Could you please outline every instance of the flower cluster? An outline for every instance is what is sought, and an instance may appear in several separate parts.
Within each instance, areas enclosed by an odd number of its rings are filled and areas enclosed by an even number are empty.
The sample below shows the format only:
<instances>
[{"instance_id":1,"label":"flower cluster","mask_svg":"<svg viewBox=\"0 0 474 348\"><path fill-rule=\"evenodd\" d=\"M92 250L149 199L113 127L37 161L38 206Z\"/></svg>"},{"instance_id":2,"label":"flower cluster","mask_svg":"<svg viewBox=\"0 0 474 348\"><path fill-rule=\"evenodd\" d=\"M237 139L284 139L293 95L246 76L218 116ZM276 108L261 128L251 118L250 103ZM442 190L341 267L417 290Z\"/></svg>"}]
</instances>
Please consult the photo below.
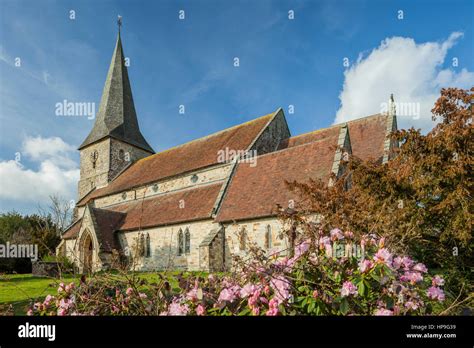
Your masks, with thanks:
<instances>
[{"instance_id":1,"label":"flower cluster","mask_svg":"<svg viewBox=\"0 0 474 348\"><path fill-rule=\"evenodd\" d=\"M195 275L177 276L179 288L172 288L167 280L158 274L158 283L149 283L138 277L111 277L99 275L78 285L60 283L56 296L48 295L43 302L34 303L27 315L193 315L263 315L272 316L290 314L323 315L388 315L429 314L428 304L444 301L445 295L442 289L445 280L439 275L431 277L425 265L416 262L406 255L394 255L386 245L385 240L372 234L357 238L354 232L334 229L326 233L320 231L296 243L292 253L278 255L272 258L252 258L236 266L234 272L223 275L210 274L205 277ZM355 246L364 252L360 255L345 255L341 257L327 251L336 243L350 248Z\"/></svg>"}]
</instances>

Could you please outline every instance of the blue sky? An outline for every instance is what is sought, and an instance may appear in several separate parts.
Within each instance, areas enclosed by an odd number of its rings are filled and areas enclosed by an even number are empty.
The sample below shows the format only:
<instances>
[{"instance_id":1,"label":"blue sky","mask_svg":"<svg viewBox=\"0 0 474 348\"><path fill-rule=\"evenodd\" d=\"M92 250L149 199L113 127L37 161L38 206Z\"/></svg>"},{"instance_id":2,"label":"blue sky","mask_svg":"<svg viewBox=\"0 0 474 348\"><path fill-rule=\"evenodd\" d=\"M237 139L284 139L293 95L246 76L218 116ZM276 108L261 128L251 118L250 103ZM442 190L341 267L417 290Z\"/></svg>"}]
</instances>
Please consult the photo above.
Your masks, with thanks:
<instances>
[{"instance_id":1,"label":"blue sky","mask_svg":"<svg viewBox=\"0 0 474 348\"><path fill-rule=\"evenodd\" d=\"M26 213L36 211L38 204L48 205L48 194L58 194L68 200L75 198L78 173L78 154L75 150L87 135L94 122L86 117L57 117L54 106L65 99L74 102L95 102L98 107L117 32L116 15L123 15L122 37L125 54L130 60L129 74L142 133L156 152L249 120L283 107L292 133L296 135L339 122L379 112L381 104L394 92L396 101L414 102L420 106L422 117L400 117L400 125L430 129L429 110L441 86L474 86L473 1L445 1L382 0L364 1L217 1L203 0L181 1L46 1L0 1L0 212L15 210ZM185 10L185 20L178 19L179 10ZM234 57L239 57L240 67L234 67ZM288 10L294 10L294 19L288 19ZM185 105L185 114L179 114L179 105ZM294 114L288 114L288 105L294 105ZM21 66L15 66L15 58L20 58ZM70 19L70 10L75 11L75 19ZM343 66L344 58L348 58L349 66Z\"/></svg>"}]
</instances>

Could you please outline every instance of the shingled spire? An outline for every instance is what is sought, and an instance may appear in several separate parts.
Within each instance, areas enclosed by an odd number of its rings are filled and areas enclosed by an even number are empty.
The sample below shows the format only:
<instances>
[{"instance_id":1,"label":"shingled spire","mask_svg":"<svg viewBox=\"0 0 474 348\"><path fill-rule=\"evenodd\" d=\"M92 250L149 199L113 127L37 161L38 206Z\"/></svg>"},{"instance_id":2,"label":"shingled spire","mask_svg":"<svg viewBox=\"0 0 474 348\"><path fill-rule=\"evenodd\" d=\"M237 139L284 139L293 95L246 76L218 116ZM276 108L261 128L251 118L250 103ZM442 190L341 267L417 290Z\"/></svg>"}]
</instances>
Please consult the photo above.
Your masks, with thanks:
<instances>
[{"instance_id":1,"label":"shingled spire","mask_svg":"<svg viewBox=\"0 0 474 348\"><path fill-rule=\"evenodd\" d=\"M105 83L99 109L93 129L79 148L79 150L104 138L111 137L124 142L135 146L151 153L155 153L144 138L140 131L133 100L131 88L123 52L120 34L120 18L119 20L119 30L115 48Z\"/></svg>"}]
</instances>

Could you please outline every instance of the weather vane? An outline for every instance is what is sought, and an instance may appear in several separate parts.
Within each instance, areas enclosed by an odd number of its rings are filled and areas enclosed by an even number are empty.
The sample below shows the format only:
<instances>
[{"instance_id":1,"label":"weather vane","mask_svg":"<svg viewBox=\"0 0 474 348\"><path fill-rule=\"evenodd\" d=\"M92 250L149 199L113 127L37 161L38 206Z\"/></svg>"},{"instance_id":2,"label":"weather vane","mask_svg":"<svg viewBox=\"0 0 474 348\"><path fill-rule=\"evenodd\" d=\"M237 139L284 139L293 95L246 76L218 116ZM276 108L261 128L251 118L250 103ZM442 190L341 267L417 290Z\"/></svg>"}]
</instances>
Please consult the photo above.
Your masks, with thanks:
<instances>
[{"instance_id":1,"label":"weather vane","mask_svg":"<svg viewBox=\"0 0 474 348\"><path fill-rule=\"evenodd\" d=\"M119 15L118 16L117 22L119 30L120 32L120 28L122 25L122 17L123 16Z\"/></svg>"}]
</instances>

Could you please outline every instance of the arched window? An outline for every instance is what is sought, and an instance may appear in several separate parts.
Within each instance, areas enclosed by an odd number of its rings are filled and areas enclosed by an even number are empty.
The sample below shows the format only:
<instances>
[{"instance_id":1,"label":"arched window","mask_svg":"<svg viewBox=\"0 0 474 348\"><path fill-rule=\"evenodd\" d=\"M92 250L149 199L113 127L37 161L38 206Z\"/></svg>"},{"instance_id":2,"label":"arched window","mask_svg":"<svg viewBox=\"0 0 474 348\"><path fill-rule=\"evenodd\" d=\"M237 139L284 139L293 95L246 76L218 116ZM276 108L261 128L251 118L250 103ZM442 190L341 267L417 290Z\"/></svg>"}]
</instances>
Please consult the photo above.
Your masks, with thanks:
<instances>
[{"instance_id":1,"label":"arched window","mask_svg":"<svg viewBox=\"0 0 474 348\"><path fill-rule=\"evenodd\" d=\"M178 255L182 255L184 250L183 249L183 243L184 239L183 235L183 231L180 229L178 233L178 247L177 245L178 251Z\"/></svg>"},{"instance_id":2,"label":"arched window","mask_svg":"<svg viewBox=\"0 0 474 348\"><path fill-rule=\"evenodd\" d=\"M243 228L240 233L240 251L244 251L246 250L247 240L247 233L245 228Z\"/></svg>"},{"instance_id":3,"label":"arched window","mask_svg":"<svg viewBox=\"0 0 474 348\"><path fill-rule=\"evenodd\" d=\"M145 256L145 238L144 234L142 234L140 235L139 250L139 255L141 256Z\"/></svg>"},{"instance_id":4,"label":"arched window","mask_svg":"<svg viewBox=\"0 0 474 348\"><path fill-rule=\"evenodd\" d=\"M189 254L190 252L190 233L188 228L186 228L185 233L185 243L184 248L185 254Z\"/></svg>"},{"instance_id":5,"label":"arched window","mask_svg":"<svg viewBox=\"0 0 474 348\"><path fill-rule=\"evenodd\" d=\"M151 247L150 236L147 232L146 239L146 250L145 255L146 257L150 257L151 255Z\"/></svg>"},{"instance_id":6,"label":"arched window","mask_svg":"<svg viewBox=\"0 0 474 348\"><path fill-rule=\"evenodd\" d=\"M265 246L267 249L271 249L272 247L272 235L271 226L269 225L266 226L265 237Z\"/></svg>"}]
</instances>

